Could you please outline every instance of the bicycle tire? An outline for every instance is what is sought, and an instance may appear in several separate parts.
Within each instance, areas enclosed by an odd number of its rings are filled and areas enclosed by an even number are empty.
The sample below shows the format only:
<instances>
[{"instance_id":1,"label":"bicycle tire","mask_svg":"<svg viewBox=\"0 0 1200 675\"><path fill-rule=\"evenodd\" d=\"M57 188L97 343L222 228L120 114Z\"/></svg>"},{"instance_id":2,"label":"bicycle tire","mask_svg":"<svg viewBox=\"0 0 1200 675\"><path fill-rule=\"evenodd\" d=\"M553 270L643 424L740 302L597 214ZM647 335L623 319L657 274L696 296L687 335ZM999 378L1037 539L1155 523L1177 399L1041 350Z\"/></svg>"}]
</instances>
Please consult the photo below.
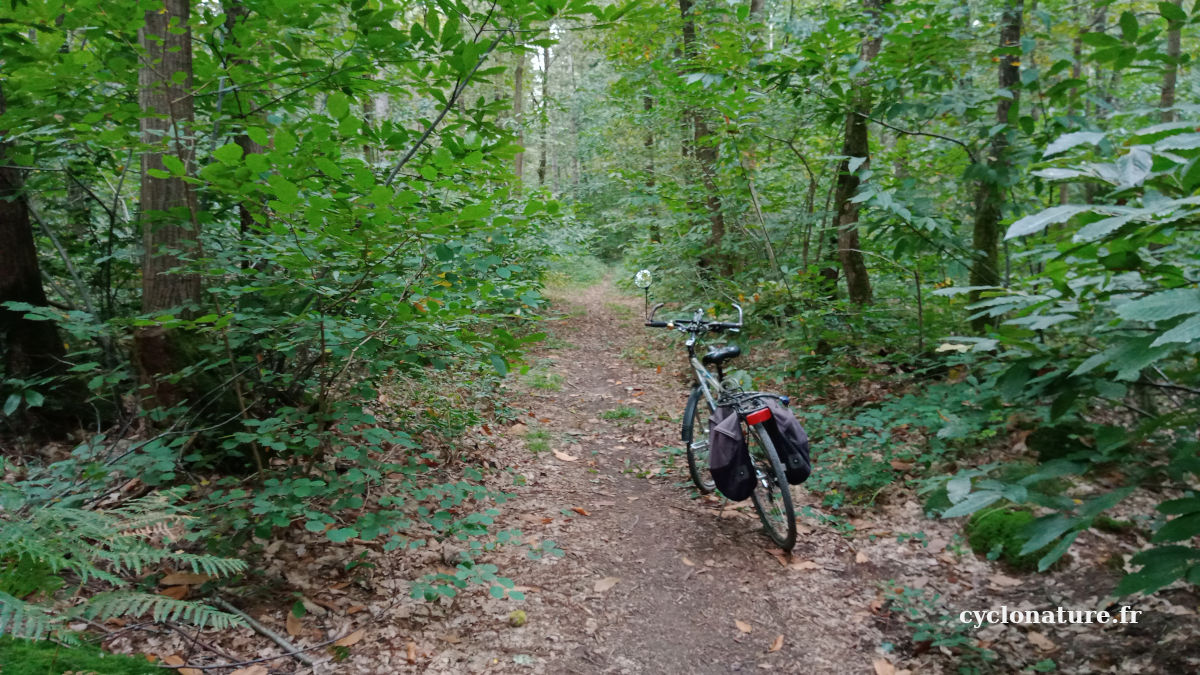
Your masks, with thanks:
<instances>
[{"instance_id":1,"label":"bicycle tire","mask_svg":"<svg viewBox=\"0 0 1200 675\"><path fill-rule=\"evenodd\" d=\"M704 400L705 406L708 407L707 399L704 399L702 390L698 386L693 388L684 411L681 432L681 439L687 452L688 467L692 481L701 494L711 494L716 487L709 471L708 458L708 420L706 415L697 415L700 400ZM698 423L703 438L703 447L694 447L695 431Z\"/></svg>"},{"instance_id":2,"label":"bicycle tire","mask_svg":"<svg viewBox=\"0 0 1200 675\"><path fill-rule=\"evenodd\" d=\"M755 508L767 534L783 551L790 552L795 545L797 532L794 507L790 488L783 465L768 434L760 424L750 428L751 438L756 439L765 456L757 456L752 451L751 455L758 477L758 482L751 496Z\"/></svg>"}]
</instances>

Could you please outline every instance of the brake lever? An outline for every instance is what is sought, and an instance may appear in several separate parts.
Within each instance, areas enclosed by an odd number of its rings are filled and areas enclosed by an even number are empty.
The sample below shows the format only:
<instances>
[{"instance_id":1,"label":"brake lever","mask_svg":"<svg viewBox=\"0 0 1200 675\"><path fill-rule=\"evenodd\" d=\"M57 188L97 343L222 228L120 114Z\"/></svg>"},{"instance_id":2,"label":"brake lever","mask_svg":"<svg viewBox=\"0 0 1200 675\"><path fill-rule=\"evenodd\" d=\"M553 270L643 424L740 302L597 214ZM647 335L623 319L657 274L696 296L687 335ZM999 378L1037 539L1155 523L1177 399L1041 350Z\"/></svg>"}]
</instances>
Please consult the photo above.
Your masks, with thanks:
<instances>
[{"instance_id":1,"label":"brake lever","mask_svg":"<svg viewBox=\"0 0 1200 675\"><path fill-rule=\"evenodd\" d=\"M665 305L663 301L653 306L650 311L648 316L647 321L653 321L656 314L659 309Z\"/></svg>"}]
</instances>

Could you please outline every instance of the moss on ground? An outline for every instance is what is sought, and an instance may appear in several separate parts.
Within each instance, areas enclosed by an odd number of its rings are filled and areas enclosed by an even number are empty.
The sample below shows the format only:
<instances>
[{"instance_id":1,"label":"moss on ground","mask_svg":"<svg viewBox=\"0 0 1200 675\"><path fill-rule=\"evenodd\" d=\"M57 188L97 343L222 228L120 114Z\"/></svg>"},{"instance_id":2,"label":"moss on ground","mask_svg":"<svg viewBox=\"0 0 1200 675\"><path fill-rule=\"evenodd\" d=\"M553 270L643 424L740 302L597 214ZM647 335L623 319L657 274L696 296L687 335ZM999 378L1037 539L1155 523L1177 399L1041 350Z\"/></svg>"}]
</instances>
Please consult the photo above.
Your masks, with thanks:
<instances>
[{"instance_id":1,"label":"moss on ground","mask_svg":"<svg viewBox=\"0 0 1200 675\"><path fill-rule=\"evenodd\" d=\"M77 675L93 674L100 675L140 675L159 674L164 672L143 658L108 653L95 646L66 647L47 641L33 641L12 639L6 636L0 638L0 671L5 675L44 675L71 672Z\"/></svg>"},{"instance_id":2,"label":"moss on ground","mask_svg":"<svg viewBox=\"0 0 1200 675\"><path fill-rule=\"evenodd\" d=\"M966 523L965 530L972 550L991 559L999 559L1018 571L1036 571L1038 561L1046 552L1046 548L1024 555L1019 554L1028 539L1022 532L1036 517L1030 511L1007 506L996 508L986 509L973 514Z\"/></svg>"}]
</instances>

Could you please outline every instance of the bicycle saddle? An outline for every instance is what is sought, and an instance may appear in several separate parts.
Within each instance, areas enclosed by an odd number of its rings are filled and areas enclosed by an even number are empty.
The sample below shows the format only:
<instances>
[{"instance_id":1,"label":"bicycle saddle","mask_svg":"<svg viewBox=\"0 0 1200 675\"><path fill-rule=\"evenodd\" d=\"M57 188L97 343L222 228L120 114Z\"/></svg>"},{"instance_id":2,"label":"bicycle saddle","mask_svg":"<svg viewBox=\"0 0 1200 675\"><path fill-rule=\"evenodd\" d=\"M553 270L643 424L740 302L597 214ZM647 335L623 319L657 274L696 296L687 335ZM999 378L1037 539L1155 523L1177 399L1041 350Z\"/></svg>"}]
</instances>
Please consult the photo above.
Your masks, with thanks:
<instances>
[{"instance_id":1,"label":"bicycle saddle","mask_svg":"<svg viewBox=\"0 0 1200 675\"><path fill-rule=\"evenodd\" d=\"M706 364L718 364L738 356L741 352L739 346L735 345L729 345L722 348L710 348L708 352L703 356L702 362Z\"/></svg>"}]
</instances>

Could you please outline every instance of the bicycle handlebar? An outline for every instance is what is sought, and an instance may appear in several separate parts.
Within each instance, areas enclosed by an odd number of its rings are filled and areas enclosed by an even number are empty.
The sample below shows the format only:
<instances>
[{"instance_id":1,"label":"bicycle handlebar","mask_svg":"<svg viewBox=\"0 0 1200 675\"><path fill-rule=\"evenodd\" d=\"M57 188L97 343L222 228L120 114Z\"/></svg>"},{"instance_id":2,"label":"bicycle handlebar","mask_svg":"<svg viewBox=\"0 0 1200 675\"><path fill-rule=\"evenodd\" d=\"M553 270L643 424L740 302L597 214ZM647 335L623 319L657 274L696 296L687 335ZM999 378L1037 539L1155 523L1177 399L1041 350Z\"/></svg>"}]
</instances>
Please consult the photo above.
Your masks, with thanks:
<instances>
[{"instance_id":1,"label":"bicycle handlebar","mask_svg":"<svg viewBox=\"0 0 1200 675\"><path fill-rule=\"evenodd\" d=\"M702 321L702 311L698 309L693 318L668 321L655 320L656 313L666 303L658 303L651 309L650 314L645 323L646 327L659 327L676 328L685 332L694 332L728 330L739 330L743 325L743 311L739 304L732 304L738 313L737 323L712 321Z\"/></svg>"}]
</instances>

